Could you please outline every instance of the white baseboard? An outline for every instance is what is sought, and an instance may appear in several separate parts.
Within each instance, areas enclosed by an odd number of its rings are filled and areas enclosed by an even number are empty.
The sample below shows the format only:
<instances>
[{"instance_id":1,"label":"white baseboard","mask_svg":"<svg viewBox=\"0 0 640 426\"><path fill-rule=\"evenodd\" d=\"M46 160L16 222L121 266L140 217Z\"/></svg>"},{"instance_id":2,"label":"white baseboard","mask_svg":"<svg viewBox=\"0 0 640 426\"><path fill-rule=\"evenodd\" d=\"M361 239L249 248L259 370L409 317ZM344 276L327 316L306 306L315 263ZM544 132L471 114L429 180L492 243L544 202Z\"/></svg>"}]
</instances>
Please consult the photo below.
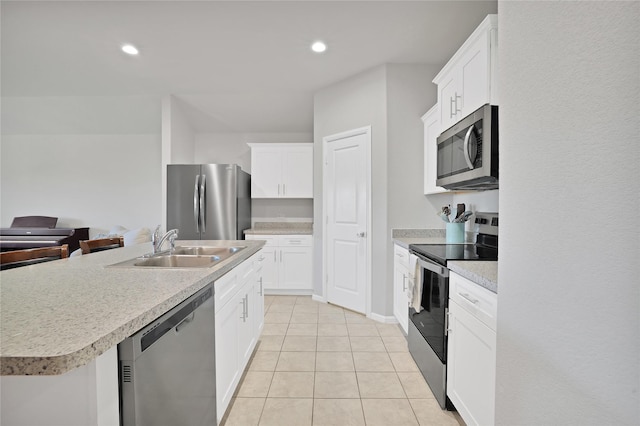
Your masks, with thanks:
<instances>
[{"instance_id":1,"label":"white baseboard","mask_svg":"<svg viewBox=\"0 0 640 426\"><path fill-rule=\"evenodd\" d=\"M313 291L309 290L300 290L278 289L264 289L264 294L268 296L270 295L291 296L311 296Z\"/></svg>"},{"instance_id":2,"label":"white baseboard","mask_svg":"<svg viewBox=\"0 0 640 426\"><path fill-rule=\"evenodd\" d=\"M318 302L323 303L327 303L326 297L325 299L324 297L314 294L312 296L312 300Z\"/></svg>"},{"instance_id":3,"label":"white baseboard","mask_svg":"<svg viewBox=\"0 0 640 426\"><path fill-rule=\"evenodd\" d=\"M375 313L371 313L368 317L373 320L383 323L393 324L394 323L398 323L397 319L393 316L385 316Z\"/></svg>"}]
</instances>

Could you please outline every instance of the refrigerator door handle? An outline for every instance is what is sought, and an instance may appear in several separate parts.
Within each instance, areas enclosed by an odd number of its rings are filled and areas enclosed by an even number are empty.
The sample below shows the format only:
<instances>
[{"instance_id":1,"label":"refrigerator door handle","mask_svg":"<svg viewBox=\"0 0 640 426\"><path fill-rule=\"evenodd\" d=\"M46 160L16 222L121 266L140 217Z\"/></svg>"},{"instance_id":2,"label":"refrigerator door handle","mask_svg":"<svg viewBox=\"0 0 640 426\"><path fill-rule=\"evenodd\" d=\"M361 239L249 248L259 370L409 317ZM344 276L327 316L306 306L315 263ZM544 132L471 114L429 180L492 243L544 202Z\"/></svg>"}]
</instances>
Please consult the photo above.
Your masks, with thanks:
<instances>
[{"instance_id":1,"label":"refrigerator door handle","mask_svg":"<svg viewBox=\"0 0 640 426\"><path fill-rule=\"evenodd\" d=\"M199 194L198 190L199 186L199 175L195 175L195 180L193 198L193 209L196 232L198 233L200 232L199 223Z\"/></svg>"},{"instance_id":2,"label":"refrigerator door handle","mask_svg":"<svg viewBox=\"0 0 640 426\"><path fill-rule=\"evenodd\" d=\"M206 175L202 173L200 183L200 196L199 200L200 204L200 228L202 233L204 233L206 228L205 218L206 216L206 204L205 206L206 198Z\"/></svg>"}]
</instances>

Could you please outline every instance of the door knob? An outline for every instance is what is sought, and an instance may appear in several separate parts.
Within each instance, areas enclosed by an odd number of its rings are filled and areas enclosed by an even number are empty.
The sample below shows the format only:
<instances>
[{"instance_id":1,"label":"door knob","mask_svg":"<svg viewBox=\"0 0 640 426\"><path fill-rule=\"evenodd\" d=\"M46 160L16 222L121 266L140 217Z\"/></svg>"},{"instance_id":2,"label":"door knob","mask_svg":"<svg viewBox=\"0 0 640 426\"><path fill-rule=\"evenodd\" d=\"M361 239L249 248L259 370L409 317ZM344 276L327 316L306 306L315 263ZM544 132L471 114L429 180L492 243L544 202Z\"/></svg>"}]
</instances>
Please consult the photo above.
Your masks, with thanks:
<instances>
[{"instance_id":1,"label":"door knob","mask_svg":"<svg viewBox=\"0 0 640 426\"><path fill-rule=\"evenodd\" d=\"M355 235L358 237L365 237L365 232L360 232Z\"/></svg>"}]
</instances>

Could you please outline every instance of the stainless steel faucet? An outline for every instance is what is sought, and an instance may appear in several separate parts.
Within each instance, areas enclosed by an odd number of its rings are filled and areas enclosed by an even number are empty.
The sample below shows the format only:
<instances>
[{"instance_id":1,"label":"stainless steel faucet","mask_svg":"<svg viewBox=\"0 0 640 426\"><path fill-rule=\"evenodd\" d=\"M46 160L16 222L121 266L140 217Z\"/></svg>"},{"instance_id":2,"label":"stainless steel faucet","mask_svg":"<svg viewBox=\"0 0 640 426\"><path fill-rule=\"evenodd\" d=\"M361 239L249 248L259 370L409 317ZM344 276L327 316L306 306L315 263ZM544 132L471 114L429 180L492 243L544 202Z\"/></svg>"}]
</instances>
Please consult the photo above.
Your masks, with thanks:
<instances>
[{"instance_id":1,"label":"stainless steel faucet","mask_svg":"<svg viewBox=\"0 0 640 426\"><path fill-rule=\"evenodd\" d=\"M152 235L153 251L154 254L160 252L163 244L168 238L170 245L170 252L174 250L175 246L175 241L178 235L178 229L174 229L167 231L164 235L160 236L160 226L159 224Z\"/></svg>"}]
</instances>

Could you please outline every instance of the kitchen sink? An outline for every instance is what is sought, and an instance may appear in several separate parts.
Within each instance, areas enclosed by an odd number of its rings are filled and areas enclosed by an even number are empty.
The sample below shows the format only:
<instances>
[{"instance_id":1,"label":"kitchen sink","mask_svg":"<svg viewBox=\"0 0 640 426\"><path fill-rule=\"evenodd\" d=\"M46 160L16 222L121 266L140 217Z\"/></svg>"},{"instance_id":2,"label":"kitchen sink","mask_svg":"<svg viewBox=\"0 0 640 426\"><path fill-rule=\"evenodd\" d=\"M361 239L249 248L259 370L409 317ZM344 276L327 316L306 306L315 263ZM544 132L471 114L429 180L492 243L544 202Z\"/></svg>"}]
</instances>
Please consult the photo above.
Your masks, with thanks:
<instances>
[{"instance_id":1,"label":"kitchen sink","mask_svg":"<svg viewBox=\"0 0 640 426\"><path fill-rule=\"evenodd\" d=\"M159 256L155 256L147 258L138 259L133 264L133 266L144 267L154 267L177 268L204 268L212 266L221 260L221 258L217 256L203 256L181 255L163 255Z\"/></svg>"},{"instance_id":2,"label":"kitchen sink","mask_svg":"<svg viewBox=\"0 0 640 426\"><path fill-rule=\"evenodd\" d=\"M174 250L155 254L150 254L114 264L108 266L113 267L139 267L162 268L208 268L230 257L247 246L220 247L204 246L177 246Z\"/></svg>"},{"instance_id":3,"label":"kitchen sink","mask_svg":"<svg viewBox=\"0 0 640 426\"><path fill-rule=\"evenodd\" d=\"M228 258L230 256L245 248L245 246L221 247L199 246L177 246L172 252L172 254L177 255L211 256L216 256L222 259Z\"/></svg>"}]
</instances>

